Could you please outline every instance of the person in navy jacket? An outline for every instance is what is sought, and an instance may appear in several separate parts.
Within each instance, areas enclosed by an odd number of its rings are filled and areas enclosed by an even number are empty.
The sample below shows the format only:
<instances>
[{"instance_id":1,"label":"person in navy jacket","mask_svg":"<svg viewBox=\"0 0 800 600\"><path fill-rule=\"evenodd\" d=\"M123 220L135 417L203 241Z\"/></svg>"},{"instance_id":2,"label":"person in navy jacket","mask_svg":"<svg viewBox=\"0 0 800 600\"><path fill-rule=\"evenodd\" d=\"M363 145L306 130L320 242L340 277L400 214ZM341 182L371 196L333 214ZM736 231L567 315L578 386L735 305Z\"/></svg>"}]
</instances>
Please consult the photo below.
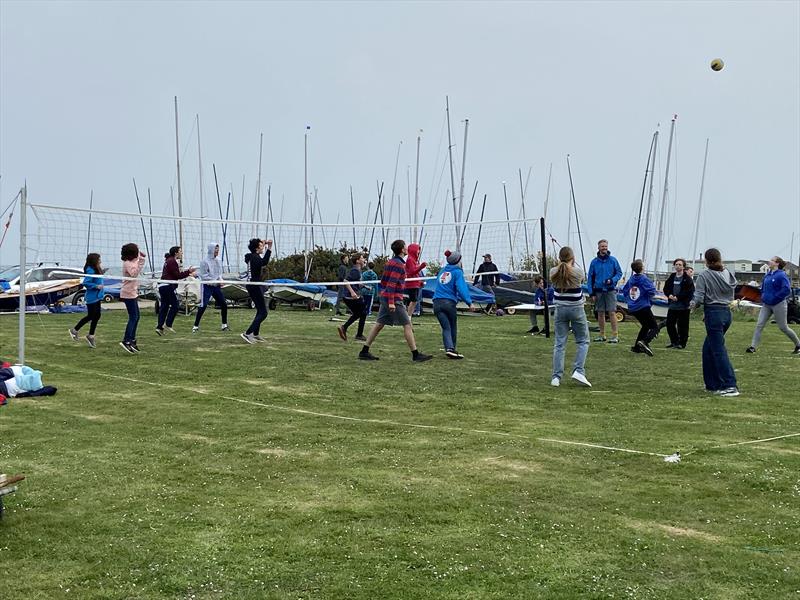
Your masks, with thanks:
<instances>
[{"instance_id":1,"label":"person in navy jacket","mask_svg":"<svg viewBox=\"0 0 800 600\"><path fill-rule=\"evenodd\" d=\"M458 251L452 251L446 250L445 255L447 263L437 275L437 283L433 298L433 309L442 329L443 342L446 356L451 359L461 359L465 357L456 351L457 335L457 301L462 300L472 308L472 299L464 277L463 269L460 264L462 256Z\"/></svg>"},{"instance_id":2,"label":"person in navy jacket","mask_svg":"<svg viewBox=\"0 0 800 600\"><path fill-rule=\"evenodd\" d=\"M632 275L623 288L622 292L628 305L628 312L640 322L641 326L635 343L631 350L638 353L644 353L650 356L654 355L648 343L658 334L658 325L651 310L652 300L656 293L656 288L652 281L643 273L644 267L642 260L638 259L631 262Z\"/></svg>"},{"instance_id":3,"label":"person in navy jacket","mask_svg":"<svg viewBox=\"0 0 800 600\"><path fill-rule=\"evenodd\" d=\"M795 344L793 354L800 354L800 339L796 333L790 329L787 323L787 300L791 293L791 288L789 280L784 270L786 263L782 258L776 256L768 261L769 269L764 278L761 288L762 306L750 346L747 350L748 353L754 353L759 344L762 332L771 317L774 318L778 328Z\"/></svg>"}]
</instances>

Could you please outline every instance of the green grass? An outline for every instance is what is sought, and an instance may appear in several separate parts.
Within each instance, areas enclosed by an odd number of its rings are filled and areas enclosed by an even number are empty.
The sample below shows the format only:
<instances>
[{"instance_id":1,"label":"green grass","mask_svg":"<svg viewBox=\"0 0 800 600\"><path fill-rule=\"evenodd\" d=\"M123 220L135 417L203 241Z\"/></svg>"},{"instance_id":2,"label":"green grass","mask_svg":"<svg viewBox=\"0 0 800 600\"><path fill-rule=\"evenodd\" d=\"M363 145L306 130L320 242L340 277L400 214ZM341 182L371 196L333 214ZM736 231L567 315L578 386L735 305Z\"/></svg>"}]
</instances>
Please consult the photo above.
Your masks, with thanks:
<instances>
[{"instance_id":1,"label":"green grass","mask_svg":"<svg viewBox=\"0 0 800 600\"><path fill-rule=\"evenodd\" d=\"M189 319L179 317L176 336L156 338L152 314L142 315L139 356L126 355L117 344L125 324L119 311L104 312L95 351L67 337L75 315L30 316L27 358L59 392L53 398L12 400L0 413L0 471L27 474L17 493L5 498L7 513L0 525L1 598L587 598L800 598L800 437L726 448L717 446L799 432L800 357L790 357L791 344L771 325L757 355L744 355L754 323L736 320L727 337L743 396L728 400L704 394L700 364L701 324L695 316L687 351L663 351L665 335L654 343L655 359L627 351L637 327L622 323L622 345L592 345L586 371L595 388L549 387L552 341L525 336L527 317L462 317L459 322L463 362L443 359L438 325L428 316L416 327L420 349L436 353L435 361L413 365L399 330L385 329L372 349L382 360L359 363L357 342L341 343L325 314L275 310L264 324L269 343L248 347L237 336L252 312L232 311L233 334L219 333L217 311L207 313L202 334L191 336ZM543 438L580 442L665 454L680 450L685 456L681 464L666 464L659 457L547 442ZM0 316L0 350L16 354L16 321Z\"/></svg>"}]
</instances>

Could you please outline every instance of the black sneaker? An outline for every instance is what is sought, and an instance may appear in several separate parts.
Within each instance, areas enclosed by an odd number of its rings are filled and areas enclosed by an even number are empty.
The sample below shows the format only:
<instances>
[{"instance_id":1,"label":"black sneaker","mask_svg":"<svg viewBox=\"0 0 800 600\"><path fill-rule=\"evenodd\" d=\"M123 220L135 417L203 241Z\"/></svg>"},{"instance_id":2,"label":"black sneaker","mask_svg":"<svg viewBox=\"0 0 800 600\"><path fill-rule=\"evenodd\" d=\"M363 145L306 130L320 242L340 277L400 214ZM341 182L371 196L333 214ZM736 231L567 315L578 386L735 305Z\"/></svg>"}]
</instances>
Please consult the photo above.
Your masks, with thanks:
<instances>
[{"instance_id":1,"label":"black sneaker","mask_svg":"<svg viewBox=\"0 0 800 600\"><path fill-rule=\"evenodd\" d=\"M129 345L134 351L135 353L139 353L141 351L140 350L136 341L135 339L134 341L130 342Z\"/></svg>"},{"instance_id":2,"label":"black sneaker","mask_svg":"<svg viewBox=\"0 0 800 600\"><path fill-rule=\"evenodd\" d=\"M752 346L751 346L746 349L746 353L754 353L756 352L756 348Z\"/></svg>"},{"instance_id":3,"label":"black sneaker","mask_svg":"<svg viewBox=\"0 0 800 600\"><path fill-rule=\"evenodd\" d=\"M164 336L165 333L163 328L158 328L158 326L155 330L158 336Z\"/></svg>"},{"instance_id":4,"label":"black sneaker","mask_svg":"<svg viewBox=\"0 0 800 600\"><path fill-rule=\"evenodd\" d=\"M133 354L136 352L128 342L119 342L120 346L127 352Z\"/></svg>"},{"instance_id":5,"label":"black sneaker","mask_svg":"<svg viewBox=\"0 0 800 600\"><path fill-rule=\"evenodd\" d=\"M354 339L358 341L366 341L367 339L365 336L361 335L356 335Z\"/></svg>"},{"instance_id":6,"label":"black sneaker","mask_svg":"<svg viewBox=\"0 0 800 600\"><path fill-rule=\"evenodd\" d=\"M434 357L431 355L427 355L425 354L419 353L412 357L412 361L415 362L425 362L430 360Z\"/></svg>"},{"instance_id":7,"label":"black sneaker","mask_svg":"<svg viewBox=\"0 0 800 600\"><path fill-rule=\"evenodd\" d=\"M375 361L379 360L379 357L373 355L370 351L364 352L363 351L358 354L358 359L360 360Z\"/></svg>"},{"instance_id":8,"label":"black sneaker","mask_svg":"<svg viewBox=\"0 0 800 600\"><path fill-rule=\"evenodd\" d=\"M538 326L535 326L530 329L529 329L527 333L531 334L535 334L539 332L540 330Z\"/></svg>"},{"instance_id":9,"label":"black sneaker","mask_svg":"<svg viewBox=\"0 0 800 600\"><path fill-rule=\"evenodd\" d=\"M640 350L642 352L646 354L651 357L655 356L654 355L653 352L649 346L643 341L639 340L636 344L636 345Z\"/></svg>"},{"instance_id":10,"label":"black sneaker","mask_svg":"<svg viewBox=\"0 0 800 600\"><path fill-rule=\"evenodd\" d=\"M668 349L678 348L679 346L676 344L671 343L666 346L667 350Z\"/></svg>"},{"instance_id":11,"label":"black sneaker","mask_svg":"<svg viewBox=\"0 0 800 600\"><path fill-rule=\"evenodd\" d=\"M800 355L800 346L796 346L793 352L791 353L794 355Z\"/></svg>"},{"instance_id":12,"label":"black sneaker","mask_svg":"<svg viewBox=\"0 0 800 600\"><path fill-rule=\"evenodd\" d=\"M635 345L630 348L631 352L636 353L643 353L643 351L639 349L639 347Z\"/></svg>"},{"instance_id":13,"label":"black sneaker","mask_svg":"<svg viewBox=\"0 0 800 600\"><path fill-rule=\"evenodd\" d=\"M445 353L446 357L450 359L457 359L461 358L458 353L453 350L446 350Z\"/></svg>"}]
</instances>

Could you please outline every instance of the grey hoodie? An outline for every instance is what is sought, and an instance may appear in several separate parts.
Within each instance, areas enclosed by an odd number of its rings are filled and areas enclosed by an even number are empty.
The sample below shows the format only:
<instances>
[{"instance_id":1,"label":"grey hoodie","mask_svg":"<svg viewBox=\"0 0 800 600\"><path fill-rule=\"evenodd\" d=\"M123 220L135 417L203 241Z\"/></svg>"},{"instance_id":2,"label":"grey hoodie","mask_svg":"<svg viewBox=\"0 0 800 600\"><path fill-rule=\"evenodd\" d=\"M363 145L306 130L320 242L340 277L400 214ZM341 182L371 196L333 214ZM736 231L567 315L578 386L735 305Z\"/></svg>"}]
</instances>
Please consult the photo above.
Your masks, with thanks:
<instances>
[{"instance_id":1,"label":"grey hoodie","mask_svg":"<svg viewBox=\"0 0 800 600\"><path fill-rule=\"evenodd\" d=\"M214 257L214 251L218 244L216 243L210 243L207 247L207 254L205 259L201 261L199 268L200 281L207 282L219 281L222 277L222 264L220 259Z\"/></svg>"},{"instance_id":2,"label":"grey hoodie","mask_svg":"<svg viewBox=\"0 0 800 600\"><path fill-rule=\"evenodd\" d=\"M729 305L733 300L736 281L733 275L726 268L721 271L717 271L706 269L699 274L696 281L695 291L692 303L696 305L704 304L707 305Z\"/></svg>"}]
</instances>

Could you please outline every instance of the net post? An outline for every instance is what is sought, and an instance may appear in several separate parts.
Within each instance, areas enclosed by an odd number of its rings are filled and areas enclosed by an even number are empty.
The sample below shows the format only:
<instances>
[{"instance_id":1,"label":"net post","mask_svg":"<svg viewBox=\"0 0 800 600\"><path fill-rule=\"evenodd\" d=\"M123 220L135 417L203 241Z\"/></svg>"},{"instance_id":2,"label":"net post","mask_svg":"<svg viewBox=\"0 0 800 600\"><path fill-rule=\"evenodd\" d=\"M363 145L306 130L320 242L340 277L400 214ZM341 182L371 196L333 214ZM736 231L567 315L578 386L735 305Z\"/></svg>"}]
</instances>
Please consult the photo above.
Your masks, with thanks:
<instances>
[{"instance_id":1,"label":"net post","mask_svg":"<svg viewBox=\"0 0 800 600\"><path fill-rule=\"evenodd\" d=\"M25 184L20 192L20 236L19 259L20 269L19 284L20 288L19 295L19 322L18 345L18 364L23 366L25 358L25 324L26 302L26 270L27 258L26 254L27 238L27 185Z\"/></svg>"},{"instance_id":2,"label":"net post","mask_svg":"<svg viewBox=\"0 0 800 600\"><path fill-rule=\"evenodd\" d=\"M544 216L540 218L540 223L542 250L542 276L545 290L544 297L544 312L545 334L546 338L550 338L550 317L547 292L549 281L548 282L549 273L547 265L545 222Z\"/></svg>"}]
</instances>

